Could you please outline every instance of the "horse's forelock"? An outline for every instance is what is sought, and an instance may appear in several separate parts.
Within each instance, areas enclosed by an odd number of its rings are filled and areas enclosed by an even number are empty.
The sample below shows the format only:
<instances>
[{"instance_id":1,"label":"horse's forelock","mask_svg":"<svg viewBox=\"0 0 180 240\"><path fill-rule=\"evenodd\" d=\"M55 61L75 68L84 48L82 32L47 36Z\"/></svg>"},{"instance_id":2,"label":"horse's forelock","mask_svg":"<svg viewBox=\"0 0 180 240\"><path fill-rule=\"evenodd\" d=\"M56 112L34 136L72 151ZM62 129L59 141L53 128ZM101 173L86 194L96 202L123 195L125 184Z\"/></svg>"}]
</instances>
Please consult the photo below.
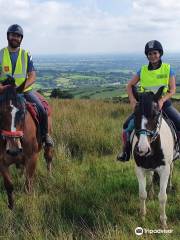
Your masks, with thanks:
<instances>
[{"instance_id":1,"label":"horse's forelock","mask_svg":"<svg viewBox=\"0 0 180 240\"><path fill-rule=\"evenodd\" d=\"M11 101L11 103L15 106L19 108L23 107L24 109L25 101L25 100L23 96L16 93L16 88L12 86L9 87L3 92L4 93L0 95L0 107L2 107L7 104Z\"/></svg>"},{"instance_id":2,"label":"horse's forelock","mask_svg":"<svg viewBox=\"0 0 180 240\"><path fill-rule=\"evenodd\" d=\"M151 93L145 93L141 94L140 99L140 103L139 105L141 114L148 118L150 118L152 116L153 106L153 93L149 92Z\"/></svg>"},{"instance_id":3,"label":"horse's forelock","mask_svg":"<svg viewBox=\"0 0 180 240\"><path fill-rule=\"evenodd\" d=\"M3 104L8 103L10 100L14 103L16 103L17 99L17 96L15 88L12 86L11 86L6 89L4 91L1 95L0 99L0 103Z\"/></svg>"}]
</instances>

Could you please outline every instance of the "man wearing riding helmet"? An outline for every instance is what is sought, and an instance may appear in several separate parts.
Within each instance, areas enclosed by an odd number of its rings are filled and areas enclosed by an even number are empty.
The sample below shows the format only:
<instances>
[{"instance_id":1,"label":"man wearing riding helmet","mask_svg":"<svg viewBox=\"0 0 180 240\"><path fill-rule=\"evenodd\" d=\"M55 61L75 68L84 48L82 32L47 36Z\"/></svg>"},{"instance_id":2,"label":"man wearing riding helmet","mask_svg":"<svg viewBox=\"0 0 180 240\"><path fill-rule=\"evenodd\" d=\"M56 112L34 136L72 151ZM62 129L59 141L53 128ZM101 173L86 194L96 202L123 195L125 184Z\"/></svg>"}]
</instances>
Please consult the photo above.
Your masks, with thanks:
<instances>
[{"instance_id":1,"label":"man wearing riding helmet","mask_svg":"<svg viewBox=\"0 0 180 240\"><path fill-rule=\"evenodd\" d=\"M133 109L135 108L137 102L133 94L133 87L139 82L141 87L141 91L147 90L150 91L157 91L159 87L164 86L164 94L158 102L159 106L173 122L179 135L180 135L180 114L172 105L170 98L175 94L176 88L176 84L174 71L172 69L169 64L162 62L161 58L163 54L163 48L160 42L156 41L157 40L153 40L148 42L145 46L145 54L150 64L142 66L140 70L134 76L129 82L127 86L127 90L130 102ZM127 161L130 159L131 149L130 139L130 135L134 128L134 114L131 114L126 121L123 126L123 152L118 154L117 159L119 161Z\"/></svg>"},{"instance_id":2,"label":"man wearing riding helmet","mask_svg":"<svg viewBox=\"0 0 180 240\"><path fill-rule=\"evenodd\" d=\"M14 77L16 86L23 86L23 91L25 99L30 102L35 103L39 112L41 121L41 134L43 143L47 146L53 146L53 141L51 137L48 133L48 118L47 113L39 99L32 90L32 86L36 79L36 75L33 63L32 56L26 51L20 47L23 37L23 31L22 27L16 24L13 24L8 28L7 33L8 46L0 50L0 82L2 81L6 80L8 76ZM0 93L2 93L6 86L4 86L0 83Z\"/></svg>"}]
</instances>

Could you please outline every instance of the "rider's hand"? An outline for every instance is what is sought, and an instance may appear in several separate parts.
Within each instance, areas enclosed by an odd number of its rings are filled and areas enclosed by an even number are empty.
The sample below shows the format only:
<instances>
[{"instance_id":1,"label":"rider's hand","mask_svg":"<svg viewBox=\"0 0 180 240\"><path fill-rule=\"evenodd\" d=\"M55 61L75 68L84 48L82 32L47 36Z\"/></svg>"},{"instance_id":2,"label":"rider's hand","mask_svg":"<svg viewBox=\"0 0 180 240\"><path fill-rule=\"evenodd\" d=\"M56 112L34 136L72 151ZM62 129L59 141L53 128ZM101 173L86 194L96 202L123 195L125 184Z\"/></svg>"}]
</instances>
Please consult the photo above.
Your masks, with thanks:
<instances>
[{"instance_id":1,"label":"rider's hand","mask_svg":"<svg viewBox=\"0 0 180 240\"><path fill-rule=\"evenodd\" d=\"M16 86L16 92L18 93L22 93L25 87L25 82L19 86Z\"/></svg>"},{"instance_id":2,"label":"rider's hand","mask_svg":"<svg viewBox=\"0 0 180 240\"><path fill-rule=\"evenodd\" d=\"M130 104L133 110L134 110L137 103L136 99L134 98L130 100Z\"/></svg>"},{"instance_id":3,"label":"rider's hand","mask_svg":"<svg viewBox=\"0 0 180 240\"><path fill-rule=\"evenodd\" d=\"M158 102L159 108L161 110L163 106L164 102L163 98L160 98Z\"/></svg>"},{"instance_id":4,"label":"rider's hand","mask_svg":"<svg viewBox=\"0 0 180 240\"><path fill-rule=\"evenodd\" d=\"M8 85L2 86L4 85L0 84L0 93L3 93L5 89L6 89L12 85Z\"/></svg>"}]
</instances>

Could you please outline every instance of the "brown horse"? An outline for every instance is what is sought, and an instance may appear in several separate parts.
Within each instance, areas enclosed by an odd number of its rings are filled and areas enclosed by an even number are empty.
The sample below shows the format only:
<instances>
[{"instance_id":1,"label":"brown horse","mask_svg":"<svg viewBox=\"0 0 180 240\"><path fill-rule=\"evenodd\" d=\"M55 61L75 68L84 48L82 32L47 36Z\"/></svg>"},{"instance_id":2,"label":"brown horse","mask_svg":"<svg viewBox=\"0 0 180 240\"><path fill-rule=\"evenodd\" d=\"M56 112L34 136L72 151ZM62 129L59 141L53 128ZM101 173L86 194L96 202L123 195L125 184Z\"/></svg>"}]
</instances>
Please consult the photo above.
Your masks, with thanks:
<instances>
[{"instance_id":1,"label":"brown horse","mask_svg":"<svg viewBox=\"0 0 180 240\"><path fill-rule=\"evenodd\" d=\"M7 192L8 198L8 206L11 210L14 204L13 197L13 185L10 174L8 169L11 164L16 164L17 167L23 166L26 179L26 184L25 184L27 192L31 192L32 188L32 183L37 161L39 152L42 148L41 140L38 129L31 115L26 108L26 103L23 94L17 94L15 86L12 83L0 96L0 173L2 174L4 181L4 185ZM44 147L44 155L46 160L48 172L52 171L51 170L52 154L52 147ZM51 130L51 121L49 121L49 130Z\"/></svg>"}]
</instances>

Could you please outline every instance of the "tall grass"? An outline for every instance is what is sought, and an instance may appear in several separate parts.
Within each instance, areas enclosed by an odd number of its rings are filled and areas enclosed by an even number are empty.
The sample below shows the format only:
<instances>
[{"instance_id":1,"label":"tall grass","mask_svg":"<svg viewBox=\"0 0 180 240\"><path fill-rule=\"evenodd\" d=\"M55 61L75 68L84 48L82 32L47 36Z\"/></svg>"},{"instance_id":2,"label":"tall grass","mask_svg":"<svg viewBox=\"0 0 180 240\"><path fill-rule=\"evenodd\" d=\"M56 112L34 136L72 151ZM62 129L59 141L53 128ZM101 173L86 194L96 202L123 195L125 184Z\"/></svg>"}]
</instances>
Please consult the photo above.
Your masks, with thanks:
<instances>
[{"instance_id":1,"label":"tall grass","mask_svg":"<svg viewBox=\"0 0 180 240\"><path fill-rule=\"evenodd\" d=\"M72 157L78 157L82 158L84 154L93 154L104 155L113 154L119 148L120 130L121 125L127 111L127 105L123 105L119 106L118 104L108 103L86 100L83 101L76 100L72 101L60 101L54 102L54 108L56 112L54 116L55 136L55 140L58 145L63 143L66 149L70 152Z\"/></svg>"},{"instance_id":2,"label":"tall grass","mask_svg":"<svg viewBox=\"0 0 180 240\"><path fill-rule=\"evenodd\" d=\"M28 240L35 239L66 240L97 239L101 240L108 239L116 240L137 239L134 230L138 225L150 229L156 229L160 228L159 219L159 205L157 197L158 191L156 187L156 196L154 200L147 200L147 218L144 224L139 217L138 183L134 171L134 163L132 160L127 163L119 163L115 161L116 155L120 148L120 131L123 122L130 112L130 107L126 104L115 104L110 102L82 100L65 100L67 101L52 100L53 110L53 134L56 144L53 165L53 173L51 177L47 175L44 158L40 156L34 181L34 189L33 194L29 196L24 193L24 177L12 166L13 181L15 188L15 208L11 212L7 207L7 200L3 185L2 178L0 184L1 195L0 206L0 239L24 239ZM175 191L168 194L167 212L169 228L174 230L172 234L164 234L144 235L140 239L179 239L180 233L179 227L180 217L180 210L179 206L180 198L180 179L179 175L180 167L180 163L176 161L173 179Z\"/></svg>"}]
</instances>

